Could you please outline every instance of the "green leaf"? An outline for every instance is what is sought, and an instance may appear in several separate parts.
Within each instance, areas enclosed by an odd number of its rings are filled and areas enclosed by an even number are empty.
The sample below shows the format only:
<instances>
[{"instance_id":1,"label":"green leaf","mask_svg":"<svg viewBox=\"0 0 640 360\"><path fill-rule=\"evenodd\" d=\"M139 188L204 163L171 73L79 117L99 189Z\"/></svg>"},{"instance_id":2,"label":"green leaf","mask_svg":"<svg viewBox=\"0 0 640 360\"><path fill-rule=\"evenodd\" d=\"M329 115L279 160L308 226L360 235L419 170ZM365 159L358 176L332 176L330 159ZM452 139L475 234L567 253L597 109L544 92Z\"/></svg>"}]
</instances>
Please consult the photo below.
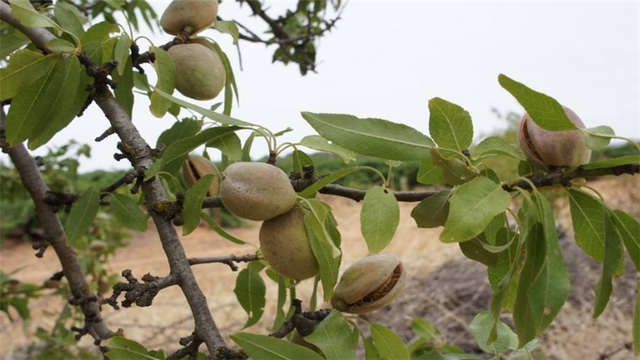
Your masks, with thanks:
<instances>
[{"instance_id":1,"label":"green leaf","mask_svg":"<svg viewBox=\"0 0 640 360\"><path fill-rule=\"evenodd\" d=\"M469 241L459 243L460 248L463 254L468 258L479 262L485 265L490 268L493 268L497 266L499 259L499 255L493 252L488 251L483 245L482 240L483 238L481 234L480 236Z\"/></svg>"},{"instance_id":2,"label":"green leaf","mask_svg":"<svg viewBox=\"0 0 640 360\"><path fill-rule=\"evenodd\" d=\"M248 244L248 243L235 237L227 232L209 216L206 212L201 212L201 216L214 231L224 238L236 244L241 245Z\"/></svg>"},{"instance_id":3,"label":"green leaf","mask_svg":"<svg viewBox=\"0 0 640 360\"><path fill-rule=\"evenodd\" d=\"M11 10L12 14L26 27L53 27L59 29L61 28L51 19L46 16L41 14L36 11L29 0L10 0Z\"/></svg>"},{"instance_id":4,"label":"green leaf","mask_svg":"<svg viewBox=\"0 0 640 360\"><path fill-rule=\"evenodd\" d=\"M602 169L609 168L622 165L626 165L640 163L640 155L626 155L628 156L623 156L591 163L582 166L584 170L589 170Z\"/></svg>"},{"instance_id":5,"label":"green leaf","mask_svg":"<svg viewBox=\"0 0 640 360\"><path fill-rule=\"evenodd\" d=\"M214 179L214 174L207 174L198 180L186 193L182 213L182 217L184 221L183 226L183 236L189 235L192 232L198 227L200 220L200 215L202 211L202 204Z\"/></svg>"},{"instance_id":6,"label":"green leaf","mask_svg":"<svg viewBox=\"0 0 640 360\"><path fill-rule=\"evenodd\" d=\"M5 58L11 54L15 51L32 42L23 34L17 30L12 30L8 31L0 31L0 42L2 45L0 48L0 59L6 60Z\"/></svg>"},{"instance_id":7,"label":"green leaf","mask_svg":"<svg viewBox=\"0 0 640 360\"><path fill-rule=\"evenodd\" d=\"M158 80L150 96L150 108L151 112L155 117L162 118L166 113L172 104L171 100L159 94L158 89L168 94L172 94L175 88L176 76L176 71L175 66L171 57L164 49L154 46L149 51L155 54L156 60L152 63L157 74Z\"/></svg>"},{"instance_id":8,"label":"green leaf","mask_svg":"<svg viewBox=\"0 0 640 360\"><path fill-rule=\"evenodd\" d=\"M587 145L591 150L599 150L603 149L608 146L611 140L612 136L615 136L615 131L610 127L605 125L587 129L579 129L585 137Z\"/></svg>"},{"instance_id":9,"label":"green leaf","mask_svg":"<svg viewBox=\"0 0 640 360\"><path fill-rule=\"evenodd\" d=\"M288 341L267 336L240 332L232 335L229 337L246 352L249 357L258 360L324 360L321 356L309 349L292 343Z\"/></svg>"},{"instance_id":10,"label":"green leaf","mask_svg":"<svg viewBox=\"0 0 640 360\"><path fill-rule=\"evenodd\" d=\"M380 358L380 356L376 347L372 340L367 338L368 339L363 339L364 346L365 352L365 359L368 360L376 360Z\"/></svg>"},{"instance_id":11,"label":"green leaf","mask_svg":"<svg viewBox=\"0 0 640 360\"><path fill-rule=\"evenodd\" d=\"M311 135L303 138L300 142L301 145L314 150L332 153L338 156L346 163L356 160L356 154L352 151L344 148L338 145L331 143L323 137L315 135Z\"/></svg>"},{"instance_id":12,"label":"green leaf","mask_svg":"<svg viewBox=\"0 0 640 360\"><path fill-rule=\"evenodd\" d=\"M336 310L332 310L328 317L318 324L312 333L304 338L304 340L317 346L322 352L327 360L348 360L355 359L355 346L346 340L352 336L352 332L351 328L342 314Z\"/></svg>"},{"instance_id":13,"label":"green leaf","mask_svg":"<svg viewBox=\"0 0 640 360\"><path fill-rule=\"evenodd\" d=\"M478 176L479 174L469 169L469 167L464 162L456 158L444 158L436 148L431 148L431 158L434 164L441 168L442 172L442 176L445 182L452 185L460 185L465 183Z\"/></svg>"},{"instance_id":14,"label":"green leaf","mask_svg":"<svg viewBox=\"0 0 640 360\"><path fill-rule=\"evenodd\" d=\"M303 117L321 136L345 148L364 155L392 160L419 160L428 156L429 149L434 146L433 140L414 129L405 125L379 119L360 119L352 115L330 114L319 114L307 112L302 112Z\"/></svg>"},{"instance_id":15,"label":"green leaf","mask_svg":"<svg viewBox=\"0 0 640 360\"><path fill-rule=\"evenodd\" d=\"M602 275L597 284L595 289L596 297L593 315L595 319L604 311L609 301L613 288L613 279L616 274L616 269L620 263L620 259L624 257L621 239L617 231L609 214L607 214L604 221L605 229L605 241L604 258L602 271Z\"/></svg>"},{"instance_id":16,"label":"green leaf","mask_svg":"<svg viewBox=\"0 0 640 360\"><path fill-rule=\"evenodd\" d=\"M53 39L46 43L46 47L52 52L59 53L71 53L75 51L76 49L75 45L74 45L68 41L61 39L56 39Z\"/></svg>"},{"instance_id":17,"label":"green leaf","mask_svg":"<svg viewBox=\"0 0 640 360\"><path fill-rule=\"evenodd\" d=\"M234 93L238 103L239 103L239 93L233 69L229 60L226 54L219 45L219 44L215 42L211 42L207 40L211 45L212 49L216 51L223 63L227 77L225 85L224 114L228 116L231 114L231 110L233 99Z\"/></svg>"},{"instance_id":18,"label":"green leaf","mask_svg":"<svg viewBox=\"0 0 640 360\"><path fill-rule=\"evenodd\" d=\"M211 141L207 145L207 147L211 147L219 149L224 155L228 156L231 161L235 162L242 161L243 152L240 138L233 132L226 134Z\"/></svg>"},{"instance_id":19,"label":"green leaf","mask_svg":"<svg viewBox=\"0 0 640 360\"><path fill-rule=\"evenodd\" d=\"M127 57L122 76L115 69L111 74L114 81L116 81L118 85L114 90L115 96L118 102L127 112L131 117L134 103L133 87L134 83L132 61L130 57ZM118 68L121 64L120 62Z\"/></svg>"},{"instance_id":20,"label":"green leaf","mask_svg":"<svg viewBox=\"0 0 640 360\"><path fill-rule=\"evenodd\" d=\"M67 244L73 246L77 245L77 241L85 234L93 222L99 210L99 192L94 189L89 189L82 193L79 199L75 202L74 202L66 221L65 229L67 237Z\"/></svg>"},{"instance_id":21,"label":"green leaf","mask_svg":"<svg viewBox=\"0 0 640 360\"><path fill-rule=\"evenodd\" d=\"M65 2L57 2L55 6L55 15L56 19L62 28L80 38L85 32L83 26L88 20L75 6Z\"/></svg>"},{"instance_id":22,"label":"green leaf","mask_svg":"<svg viewBox=\"0 0 640 360\"><path fill-rule=\"evenodd\" d=\"M69 125L76 117L85 104L89 94L86 90L86 88L92 80L86 73L84 66L78 66L78 74L79 78L77 88L73 102L67 109L50 109L56 112L50 119L39 126L39 130L32 133L29 139L29 148L35 149L45 144L59 132Z\"/></svg>"},{"instance_id":23,"label":"green leaf","mask_svg":"<svg viewBox=\"0 0 640 360\"><path fill-rule=\"evenodd\" d=\"M126 227L133 230L143 232L147 230L147 221L148 217L140 208L139 204L132 198L124 195L115 193L116 194L111 194L111 199L110 204L114 215L119 222Z\"/></svg>"},{"instance_id":24,"label":"green leaf","mask_svg":"<svg viewBox=\"0 0 640 360\"><path fill-rule=\"evenodd\" d=\"M253 127L257 126L257 125L247 122L233 118L229 116L218 113L214 111L203 108L194 104L189 103L185 101L172 96L161 90L157 88L151 87L155 93L178 104L183 107L190 109L204 116L221 124L226 125Z\"/></svg>"},{"instance_id":25,"label":"green leaf","mask_svg":"<svg viewBox=\"0 0 640 360\"><path fill-rule=\"evenodd\" d=\"M445 182L442 169L434 164L434 163L430 153L428 156L422 159L417 177L417 181L422 184L431 185L444 184Z\"/></svg>"},{"instance_id":26,"label":"green leaf","mask_svg":"<svg viewBox=\"0 0 640 360\"><path fill-rule=\"evenodd\" d=\"M497 215L504 212L509 206L511 202L511 196L499 185L484 177L479 177L461 186L451 195L449 215L443 231L440 236L440 240L446 243L467 241L479 235L493 219Z\"/></svg>"},{"instance_id":27,"label":"green leaf","mask_svg":"<svg viewBox=\"0 0 640 360\"><path fill-rule=\"evenodd\" d=\"M371 253L378 253L384 249L392 239L399 224L400 212L398 203L393 193L380 186L376 186L371 188L366 192L361 209L360 218L361 231L364 238Z\"/></svg>"},{"instance_id":28,"label":"green leaf","mask_svg":"<svg viewBox=\"0 0 640 360\"><path fill-rule=\"evenodd\" d=\"M0 87L0 100L6 100L14 97L19 94L20 90L26 87L42 77L50 71L60 58L54 54L45 56L40 53L26 49L21 49L10 56L7 66L0 69L0 82L3 84Z\"/></svg>"},{"instance_id":29,"label":"green leaf","mask_svg":"<svg viewBox=\"0 0 640 360\"><path fill-rule=\"evenodd\" d=\"M155 146L158 147L162 144L167 148L174 143L182 139L194 136L200 131L202 123L201 121L189 118L186 118L180 121L175 122L170 129L165 130L159 137ZM185 159L190 155L186 153L182 155L164 165L162 170L174 175L178 173Z\"/></svg>"},{"instance_id":30,"label":"green leaf","mask_svg":"<svg viewBox=\"0 0 640 360\"><path fill-rule=\"evenodd\" d=\"M158 358L150 354L148 350L142 345L132 340L127 339L121 336L114 336L106 341L105 346L110 350L105 353L105 356L110 360L157 360Z\"/></svg>"},{"instance_id":31,"label":"green leaf","mask_svg":"<svg viewBox=\"0 0 640 360\"><path fill-rule=\"evenodd\" d=\"M299 193L299 196L306 198L312 197L313 195L324 187L353 172L360 169L360 167L356 167L350 168L343 169L321 179L316 182Z\"/></svg>"},{"instance_id":32,"label":"green leaf","mask_svg":"<svg viewBox=\"0 0 640 360\"><path fill-rule=\"evenodd\" d=\"M570 280L562 256L557 233L555 220L553 212L546 198L538 191L533 194L540 215L544 236L535 240L539 242L544 241L544 247L543 262L536 269L537 273L530 285L528 296L537 334L541 333L548 327L559 312L568 297L570 290ZM525 346L526 341L520 345Z\"/></svg>"},{"instance_id":33,"label":"green leaf","mask_svg":"<svg viewBox=\"0 0 640 360\"><path fill-rule=\"evenodd\" d=\"M632 331L633 341L634 345L633 346L635 356L640 355L640 283L637 289L636 288L635 305Z\"/></svg>"},{"instance_id":34,"label":"green leaf","mask_svg":"<svg viewBox=\"0 0 640 360\"><path fill-rule=\"evenodd\" d=\"M470 114L460 106L440 98L434 98L429 101L430 120L429 118L429 128L430 134L439 147L451 149L461 152L465 150L470 146L473 139L473 127Z\"/></svg>"},{"instance_id":35,"label":"green leaf","mask_svg":"<svg viewBox=\"0 0 640 360\"><path fill-rule=\"evenodd\" d=\"M499 82L502 87L513 95L516 99L525 109L535 123L544 129L550 131L554 131L573 130L577 129L576 125L568 118L561 104L554 99L542 93L537 92L514 80L500 73L499 78Z\"/></svg>"},{"instance_id":36,"label":"green leaf","mask_svg":"<svg viewBox=\"0 0 640 360\"><path fill-rule=\"evenodd\" d=\"M443 190L421 201L411 212L411 216L415 221L418 228L436 228L445 225L449 211L449 201L451 194L451 190Z\"/></svg>"},{"instance_id":37,"label":"green leaf","mask_svg":"<svg viewBox=\"0 0 640 360\"><path fill-rule=\"evenodd\" d=\"M324 300L328 301L331 297L339 276L339 269L341 261L341 252L339 248L339 240L337 230L331 220L330 214L328 206L318 200L308 199L310 209L305 212L304 220L311 247L320 269L320 276L323 287Z\"/></svg>"},{"instance_id":38,"label":"green leaf","mask_svg":"<svg viewBox=\"0 0 640 360\"><path fill-rule=\"evenodd\" d=\"M230 35L233 39L233 44L236 45L240 34L239 30L236 24L232 21L215 21L214 24L214 28L218 30L223 33Z\"/></svg>"},{"instance_id":39,"label":"green leaf","mask_svg":"<svg viewBox=\"0 0 640 360\"><path fill-rule=\"evenodd\" d=\"M118 63L117 70L118 76L123 76L125 69L127 63L129 59L129 51L132 45L132 41L128 34L122 33L118 39L115 47L114 54L114 58ZM170 72L170 69L165 71ZM163 66L159 64L158 66Z\"/></svg>"},{"instance_id":40,"label":"green leaf","mask_svg":"<svg viewBox=\"0 0 640 360\"><path fill-rule=\"evenodd\" d=\"M161 158L154 163L145 173L145 181L153 177L167 165L176 159L181 158L188 154L196 148L206 143L213 141L226 134L241 129L237 127L228 126L220 126L206 129L195 135L174 142L166 148Z\"/></svg>"},{"instance_id":41,"label":"green leaf","mask_svg":"<svg viewBox=\"0 0 640 360\"><path fill-rule=\"evenodd\" d=\"M97 42L102 43L106 41L109 37L111 33L116 33L120 31L120 29L118 25L107 21L103 21L92 26L85 32L80 39L83 45L87 44L91 42Z\"/></svg>"},{"instance_id":42,"label":"green leaf","mask_svg":"<svg viewBox=\"0 0 640 360\"><path fill-rule=\"evenodd\" d=\"M411 323L411 327L414 332L415 333L426 341L430 341L436 339L441 336L440 332L431 322L426 320L422 318L414 318Z\"/></svg>"},{"instance_id":43,"label":"green leaf","mask_svg":"<svg viewBox=\"0 0 640 360\"><path fill-rule=\"evenodd\" d=\"M620 210L615 210L610 212L613 222L623 240L629 256L635 265L637 270L640 271L640 224L637 219Z\"/></svg>"},{"instance_id":44,"label":"green leaf","mask_svg":"<svg viewBox=\"0 0 640 360\"><path fill-rule=\"evenodd\" d=\"M473 149L474 158L480 158L485 156L498 155L510 157L519 160L525 161L526 158L520 149L515 147L510 144L505 140L499 137L488 137L475 147L474 151Z\"/></svg>"},{"instance_id":45,"label":"green leaf","mask_svg":"<svg viewBox=\"0 0 640 360\"><path fill-rule=\"evenodd\" d=\"M370 324L371 332L371 336L381 357L384 358L398 360L409 360L410 356L404 343L396 333L384 326L379 324L374 324Z\"/></svg>"},{"instance_id":46,"label":"green leaf","mask_svg":"<svg viewBox=\"0 0 640 360\"><path fill-rule=\"evenodd\" d=\"M287 282L285 277L279 274L276 274L277 278L278 288L278 293L276 310L276 314L273 325L272 330L274 332L283 324L286 319L284 309L283 309L286 301L287 295Z\"/></svg>"},{"instance_id":47,"label":"green leaf","mask_svg":"<svg viewBox=\"0 0 640 360\"><path fill-rule=\"evenodd\" d=\"M264 313L264 308L266 301L266 286L259 273L260 269L252 262L250 262L246 269L242 270L237 276L234 292L240 304L250 317L242 328L245 328L252 326L258 322Z\"/></svg>"},{"instance_id":48,"label":"green leaf","mask_svg":"<svg viewBox=\"0 0 640 360\"><path fill-rule=\"evenodd\" d=\"M6 131L7 141L12 144L17 144L27 139L38 126L41 121L48 121L42 116L47 112L57 108L53 106L60 100L66 103L67 97L61 96L60 87L66 84L62 83L67 76L74 77L67 71L61 71L64 69L69 70L72 60L68 60L64 66L59 62L49 70L47 74L21 91L13 100L6 119ZM53 83L56 78L56 88L50 85Z\"/></svg>"},{"instance_id":49,"label":"green leaf","mask_svg":"<svg viewBox=\"0 0 640 360\"><path fill-rule=\"evenodd\" d=\"M605 209L601 202L584 192L576 189L570 189L569 193L570 207L576 243L590 256L600 262L604 260L605 226L604 227Z\"/></svg>"},{"instance_id":50,"label":"green leaf","mask_svg":"<svg viewBox=\"0 0 640 360\"><path fill-rule=\"evenodd\" d=\"M256 133L252 132L247 139L242 149L242 161L249 162L251 162L251 149L255 138L255 134Z\"/></svg>"},{"instance_id":51,"label":"green leaf","mask_svg":"<svg viewBox=\"0 0 640 360\"><path fill-rule=\"evenodd\" d=\"M492 354L499 354L509 350L516 350L518 347L518 339L516 334L505 324L501 321L499 321L497 331L498 331L498 335L497 339L489 344L488 341L490 333L492 329L494 320L492 314L486 311L476 315L469 326L472 334L476 342L484 352Z\"/></svg>"},{"instance_id":52,"label":"green leaf","mask_svg":"<svg viewBox=\"0 0 640 360\"><path fill-rule=\"evenodd\" d=\"M303 175L304 173L304 166L310 165L314 166L312 159L305 153L299 150L294 150L292 154L293 162L293 171L297 171L299 174Z\"/></svg>"}]
</instances>

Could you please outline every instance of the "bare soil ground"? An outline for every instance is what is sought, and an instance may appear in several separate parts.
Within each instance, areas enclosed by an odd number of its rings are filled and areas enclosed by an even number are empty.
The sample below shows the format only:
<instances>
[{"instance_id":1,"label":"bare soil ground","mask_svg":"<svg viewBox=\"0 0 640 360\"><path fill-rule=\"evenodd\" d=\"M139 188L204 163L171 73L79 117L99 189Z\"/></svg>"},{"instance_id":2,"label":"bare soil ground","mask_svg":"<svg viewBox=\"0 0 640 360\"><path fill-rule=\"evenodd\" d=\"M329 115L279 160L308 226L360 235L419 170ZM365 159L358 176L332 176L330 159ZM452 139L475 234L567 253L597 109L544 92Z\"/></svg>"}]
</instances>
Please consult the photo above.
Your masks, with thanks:
<instances>
[{"instance_id":1,"label":"bare soil ground","mask_svg":"<svg viewBox=\"0 0 640 360\"><path fill-rule=\"evenodd\" d=\"M449 342L472 348L466 324L471 320L470 314L487 309L491 294L484 267L462 257L457 245L438 242L440 229L418 229L409 214L415 204L401 203L401 224L394 239L385 251L397 254L405 262L410 280L407 288L395 304L371 316L371 320L391 326L407 340L414 338L409 327L411 317L419 316L427 318L442 328ZM631 341L631 318L630 311L635 288L625 285L623 291L618 291L605 313L596 321L591 318L593 289L600 266L589 263L578 248L575 255L565 256L565 260L577 263L572 274L576 295L563 309L555 325L540 339L543 346L551 358L566 360L597 360L600 355L617 349ZM156 297L153 306L144 308L134 307L116 311L107 306L103 306L103 314L110 327L124 329L126 336L143 343L150 349L158 348L173 349L178 348L177 339L192 333L193 323L188 306L179 289L175 287L164 290ZM209 302L214 318L225 335L241 330L247 315L235 299L233 291L237 274L223 264L194 265L194 272ZM138 279L147 272L160 277L168 273L168 266L156 234L152 226L149 231L131 238L129 247L118 252L108 264L110 270L117 273L130 268ZM56 311L64 305L58 298L46 297L32 302L33 320L27 323L19 321L10 323L4 315L0 315L0 359L12 359L15 351L26 343L34 340L33 331L39 325L50 325L54 319L42 315L44 311ZM17 275L22 281L41 283L60 267L52 251L48 251L43 259L36 259L29 245L7 243L0 251L0 267L5 271L23 268ZM369 253L360 233L359 216L360 205L350 200L325 196L326 201L332 206L342 235L344 252L343 269L357 259ZM623 176L618 178L601 180L592 184L613 207L623 209L640 219L640 182L637 177ZM182 240L188 256L194 257L252 253L251 247L232 244L206 228L200 228ZM277 286L265 277L267 285L267 304L263 320L249 331L268 334L274 317ZM258 244L259 223L251 223L249 227L229 230L234 236ZM306 303L310 297L312 281L305 281L298 287L298 296ZM559 224L567 230L572 226L567 207L559 212ZM631 351L622 350L609 359L633 359ZM636 278L617 279L625 284ZM92 346L87 338L82 342Z\"/></svg>"}]
</instances>

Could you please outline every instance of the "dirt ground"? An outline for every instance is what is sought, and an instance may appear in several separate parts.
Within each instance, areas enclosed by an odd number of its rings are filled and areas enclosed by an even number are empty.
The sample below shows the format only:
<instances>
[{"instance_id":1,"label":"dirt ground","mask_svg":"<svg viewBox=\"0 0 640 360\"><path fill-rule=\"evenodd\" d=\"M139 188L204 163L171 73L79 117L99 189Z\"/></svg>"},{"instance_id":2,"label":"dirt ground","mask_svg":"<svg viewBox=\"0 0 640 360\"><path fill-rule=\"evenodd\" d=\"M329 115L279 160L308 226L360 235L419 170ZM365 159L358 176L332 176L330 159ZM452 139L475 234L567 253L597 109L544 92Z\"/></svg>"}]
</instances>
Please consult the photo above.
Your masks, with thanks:
<instances>
[{"instance_id":1,"label":"dirt ground","mask_svg":"<svg viewBox=\"0 0 640 360\"><path fill-rule=\"evenodd\" d=\"M420 304L442 300L443 292L428 286L434 272L450 261L461 261L462 256L457 245L440 243L438 237L441 229L418 229L409 214L415 204L401 203L401 220L396 236L385 251L397 254L405 263L410 280L406 291L397 301L398 305L381 311L376 321L396 326L408 316L423 316L443 327L449 321L456 321L455 311L448 310L452 315L434 317L419 311ZM597 360L599 355L617 349L625 343L631 341L631 318L608 309L599 320L590 319L590 309L582 310L569 303L560 314L568 313L573 322L563 322L562 328L554 328L540 340L547 351L558 355L553 358L568 360ZM177 339L192 333L193 323L188 306L179 289L174 287L162 291L155 299L153 306L144 308L134 307L116 311L107 306L103 306L103 316L112 328L123 328L126 336L144 344L150 349L174 349L178 347ZM239 331L246 320L246 314L236 301L233 290L237 274L221 263L194 266L194 272L208 300L214 317L224 335ZM147 273L162 276L168 273L168 265L154 229L151 225L149 230L130 239L131 245L117 253L107 266L112 271L118 273L124 269L131 269L137 278ZM16 349L33 339L33 330L39 325L53 323L53 319L43 316L43 311L55 311L63 306L59 299L46 297L32 302L33 320L27 324L20 321L10 323L4 314L0 315L0 359L12 359ZM52 251L47 251L43 259L37 259L28 244L7 243L0 251L0 267L6 272L23 267L18 276L22 281L41 283L60 267ZM323 197L333 208L343 240L344 259L342 269L368 252L360 233L359 216L360 205L350 200L332 197ZM640 182L637 177L623 176L618 178L601 180L592 184L613 207L620 208L640 218ZM188 256L195 257L252 253L252 247L232 244L206 228L200 228L182 240ZM274 316L277 285L265 278L267 285L267 304L262 322L249 330L254 332L269 333ZM251 223L248 227L229 230L235 237L257 244L259 223ZM305 281L298 287L298 296L307 304L311 293L312 281ZM615 299L614 307L630 306L633 295L632 291ZM567 210L560 210L559 225L570 229L570 216ZM631 359L631 352L623 351L609 359ZM486 274L482 267L463 270L459 275L465 276L464 271ZM487 301L472 296L463 307L471 301ZM488 286L484 283L480 283L474 293ZM455 283L457 273L447 280ZM615 321L602 320L614 315ZM413 335L409 334L404 337L409 340ZM474 263L463 259L464 264ZM469 330L462 325L462 332Z\"/></svg>"}]
</instances>

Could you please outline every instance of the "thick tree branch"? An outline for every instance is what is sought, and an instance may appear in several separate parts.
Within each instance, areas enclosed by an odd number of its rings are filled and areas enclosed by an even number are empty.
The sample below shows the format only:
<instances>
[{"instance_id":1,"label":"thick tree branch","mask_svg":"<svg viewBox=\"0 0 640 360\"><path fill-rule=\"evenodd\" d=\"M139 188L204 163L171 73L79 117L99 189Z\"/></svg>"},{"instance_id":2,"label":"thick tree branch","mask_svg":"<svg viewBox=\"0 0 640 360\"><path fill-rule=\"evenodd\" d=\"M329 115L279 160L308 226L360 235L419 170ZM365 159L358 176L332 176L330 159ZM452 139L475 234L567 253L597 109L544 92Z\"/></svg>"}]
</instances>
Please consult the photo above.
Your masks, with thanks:
<instances>
[{"instance_id":1,"label":"thick tree branch","mask_svg":"<svg viewBox=\"0 0 640 360\"><path fill-rule=\"evenodd\" d=\"M44 230L46 242L52 246L59 260L73 296L69 302L80 307L85 317L84 332L90 334L98 344L103 340L115 335L107 326L101 317L99 304L95 295L90 292L84 273L74 249L66 243L66 235L60 219L57 214L53 212L45 202L46 195L49 190L42 176L34 159L22 143L10 148L3 146L3 150L8 153L20 176L22 183L28 191L34 203L36 212ZM0 107L0 133L2 138L0 142L4 143L4 132L5 112ZM8 5L0 2L0 12Z\"/></svg>"},{"instance_id":2,"label":"thick tree branch","mask_svg":"<svg viewBox=\"0 0 640 360\"><path fill-rule=\"evenodd\" d=\"M142 184L148 210L152 217L158 231L162 245L170 266L170 272L175 278L189 304L195 322L196 334L206 345L211 354L216 354L218 348L226 348L226 344L214 321L208 305L207 300L197 283L178 235L170 220L165 219L152 211L154 204L167 201L167 196L158 178L154 178ZM135 168L142 173L152 165L151 149L133 124L128 114L120 105L106 86L98 84L94 89L92 96L95 102L102 110L122 141L131 150L130 159ZM47 30L42 28L28 29L19 24L18 20L14 18L8 5L0 2L0 17L25 33L36 46L42 46L54 36ZM41 206L45 206L43 199L47 189L45 185L38 193ZM91 59L82 59L85 66L89 69L96 65L91 63ZM96 314L85 314L88 320L93 321ZM57 244L63 237L57 234ZM35 176L40 177L34 164ZM70 275L65 274L71 283ZM56 219L61 230L59 219Z\"/></svg>"}]
</instances>

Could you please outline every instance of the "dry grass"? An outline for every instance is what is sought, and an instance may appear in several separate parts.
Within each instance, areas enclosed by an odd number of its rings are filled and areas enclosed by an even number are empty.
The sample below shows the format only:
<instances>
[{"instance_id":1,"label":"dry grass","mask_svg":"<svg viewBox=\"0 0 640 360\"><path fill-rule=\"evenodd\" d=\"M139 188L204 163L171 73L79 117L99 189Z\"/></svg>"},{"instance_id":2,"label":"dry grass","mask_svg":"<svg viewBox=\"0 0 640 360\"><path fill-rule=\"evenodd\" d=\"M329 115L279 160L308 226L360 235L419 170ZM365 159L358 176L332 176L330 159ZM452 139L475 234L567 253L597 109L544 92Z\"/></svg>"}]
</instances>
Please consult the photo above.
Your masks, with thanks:
<instances>
[{"instance_id":1,"label":"dry grass","mask_svg":"<svg viewBox=\"0 0 640 360\"><path fill-rule=\"evenodd\" d=\"M409 214L414 204L401 204L401 221L396 237L385 251L395 253L405 262L410 280L404 293L393 305L374 314L371 319L394 327L407 341L413 337L406 317L422 316L433 321L444 330L448 341L474 350L466 325L475 313L487 309L491 294L484 267L473 262L463 259L457 245L444 245L438 241L440 230L417 229ZM590 318L594 287L600 266L591 263L575 246L564 255L571 270L575 297L564 308L555 324L540 340L553 359L572 360L596 360L601 353L617 348L631 339L631 302L635 290L632 276L618 279L616 294L610 306L597 321ZM115 310L104 306L104 317L111 327L124 329L127 336L152 348L177 349L177 338L191 334L193 324L188 306L177 287L161 291L152 307ZM233 290L237 273L231 272L225 264L210 264L193 267L195 274L208 299L216 322L225 335L239 331L246 320L246 315L235 299ZM154 228L132 239L131 246L118 252L107 266L114 272L130 268L138 278L148 272L158 276L167 275L168 267ZM5 272L24 267L18 276L24 281L40 283L60 268L52 251L48 251L44 259L36 259L28 244L6 244L0 252L0 265ZM36 326L51 323L52 319L42 316L43 310L54 311L62 306L58 298L44 298L33 303L34 319L31 323L10 322L0 314L0 359L11 359L13 351L29 341ZM344 258L343 268L368 253L360 233L358 204L346 199L324 197L334 210L343 239ZM640 218L638 178L625 176L593 183L611 205L625 210ZM208 256L250 253L252 248L232 244L205 228L201 228L182 240L188 256ZM267 305L263 321L249 330L268 334L275 312L276 285L267 279ZM232 230L233 235L257 244L258 223L253 223L250 227ZM312 284L308 280L299 285L298 296L308 303ZM559 212L559 223L565 228L570 228L570 217L565 210ZM631 359L630 352L621 352L614 359Z\"/></svg>"}]
</instances>

